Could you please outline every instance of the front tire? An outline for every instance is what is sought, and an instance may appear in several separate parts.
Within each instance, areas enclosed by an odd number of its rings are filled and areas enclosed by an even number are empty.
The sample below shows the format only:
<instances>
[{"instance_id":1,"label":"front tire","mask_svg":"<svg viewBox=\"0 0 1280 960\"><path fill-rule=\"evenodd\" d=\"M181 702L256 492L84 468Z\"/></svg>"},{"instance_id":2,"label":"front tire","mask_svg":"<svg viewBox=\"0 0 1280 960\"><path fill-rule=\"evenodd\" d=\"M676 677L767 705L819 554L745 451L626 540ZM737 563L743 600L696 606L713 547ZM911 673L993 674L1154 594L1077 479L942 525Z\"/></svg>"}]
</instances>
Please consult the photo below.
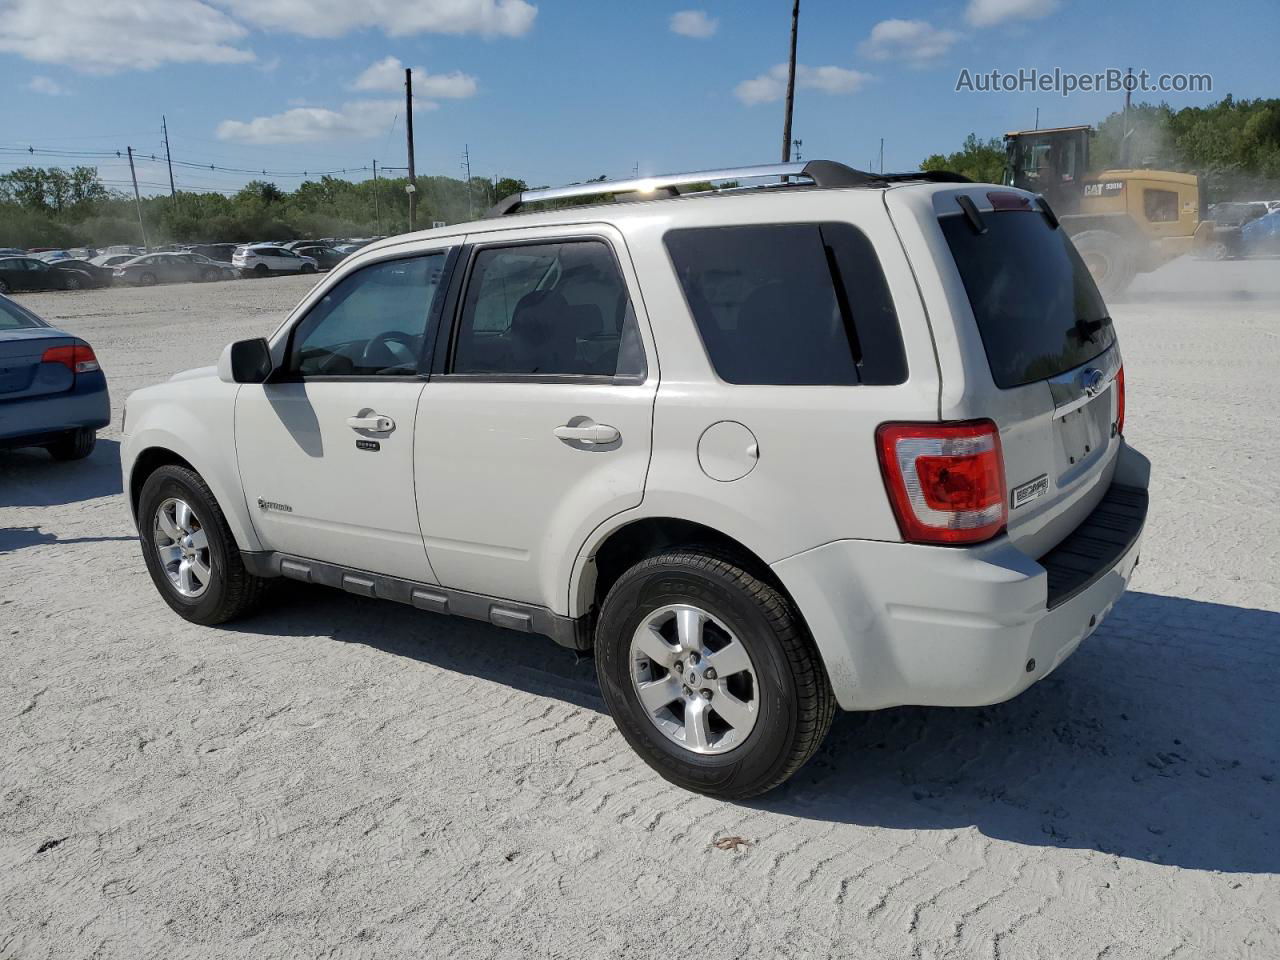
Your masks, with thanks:
<instances>
[{"instance_id":1,"label":"front tire","mask_svg":"<svg viewBox=\"0 0 1280 960\"><path fill-rule=\"evenodd\" d=\"M764 793L785 781L810 759L828 732L835 708L834 696L814 644L792 603L774 585L748 571L738 560L695 547L680 547L645 559L623 574L609 592L600 612L595 642L598 679L607 706L625 740L658 774L681 787L723 799L741 800Z\"/></svg>"},{"instance_id":2,"label":"front tire","mask_svg":"<svg viewBox=\"0 0 1280 960\"><path fill-rule=\"evenodd\" d=\"M48 445L47 449L53 458L60 461L69 461L87 458L93 451L96 445L96 430L89 428L79 428L69 432L54 442Z\"/></svg>"},{"instance_id":3,"label":"front tire","mask_svg":"<svg viewBox=\"0 0 1280 960\"><path fill-rule=\"evenodd\" d=\"M1119 295L1125 291L1133 280L1136 270L1133 252L1122 237L1110 230L1088 230L1075 235L1072 239L1080 256L1085 263L1104 297Z\"/></svg>"},{"instance_id":4,"label":"front tire","mask_svg":"<svg viewBox=\"0 0 1280 960\"><path fill-rule=\"evenodd\" d=\"M137 519L144 559L158 591L169 606L186 620L205 625L221 624L244 615L258 605L270 582L247 572L223 513L206 483L196 472L184 467L169 465L158 468L144 482L137 509Z\"/></svg>"},{"instance_id":5,"label":"front tire","mask_svg":"<svg viewBox=\"0 0 1280 960\"><path fill-rule=\"evenodd\" d=\"M305 275L312 274L316 273L316 268L310 264L304 264L301 269L301 273Z\"/></svg>"}]
</instances>

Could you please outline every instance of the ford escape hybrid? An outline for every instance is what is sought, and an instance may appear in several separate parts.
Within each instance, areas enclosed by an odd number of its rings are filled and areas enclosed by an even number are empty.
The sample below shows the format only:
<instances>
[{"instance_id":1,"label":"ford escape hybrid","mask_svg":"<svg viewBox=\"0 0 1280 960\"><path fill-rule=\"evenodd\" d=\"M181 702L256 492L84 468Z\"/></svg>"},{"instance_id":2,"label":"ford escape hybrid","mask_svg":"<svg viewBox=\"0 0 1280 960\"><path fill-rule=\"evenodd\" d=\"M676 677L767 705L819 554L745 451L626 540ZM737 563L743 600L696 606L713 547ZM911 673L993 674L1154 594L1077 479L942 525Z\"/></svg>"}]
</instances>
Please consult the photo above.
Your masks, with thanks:
<instances>
[{"instance_id":1,"label":"ford escape hybrid","mask_svg":"<svg viewBox=\"0 0 1280 960\"><path fill-rule=\"evenodd\" d=\"M1124 375L1117 335L1093 281L1047 203L1032 194L943 174L870 175L822 160L537 191L505 199L483 221L388 239L362 249L324 278L270 338L231 343L217 364L133 393L127 408L122 466L146 564L164 600L187 620L212 625L246 614L280 576L478 619L594 652L603 697L626 741L666 779L723 798L752 796L783 782L815 752L836 709L869 710L904 704L969 706L1005 701L1054 670L1102 621L1132 576L1147 508L1148 462L1124 443Z\"/></svg>"}]
</instances>

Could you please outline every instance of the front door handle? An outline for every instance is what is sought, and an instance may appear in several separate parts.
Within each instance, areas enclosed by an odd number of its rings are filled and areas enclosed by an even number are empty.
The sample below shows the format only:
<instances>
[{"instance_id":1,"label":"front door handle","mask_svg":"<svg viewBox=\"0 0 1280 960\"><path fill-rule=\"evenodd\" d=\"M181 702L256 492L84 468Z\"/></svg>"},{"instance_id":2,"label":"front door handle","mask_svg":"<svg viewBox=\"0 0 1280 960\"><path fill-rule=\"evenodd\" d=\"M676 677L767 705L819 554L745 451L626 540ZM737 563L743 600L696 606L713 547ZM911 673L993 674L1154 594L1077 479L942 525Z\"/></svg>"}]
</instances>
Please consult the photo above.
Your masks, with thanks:
<instances>
[{"instance_id":1,"label":"front door handle","mask_svg":"<svg viewBox=\"0 0 1280 960\"><path fill-rule=\"evenodd\" d=\"M389 433L395 429L395 423L389 416L372 414L348 417L346 421L348 426L354 430L377 433Z\"/></svg>"},{"instance_id":2,"label":"front door handle","mask_svg":"<svg viewBox=\"0 0 1280 960\"><path fill-rule=\"evenodd\" d=\"M596 424L588 418L579 423L574 425L567 424L556 427L553 432L558 439L565 441L576 441L591 444L610 444L620 440L620 433L617 428L606 424Z\"/></svg>"}]
</instances>

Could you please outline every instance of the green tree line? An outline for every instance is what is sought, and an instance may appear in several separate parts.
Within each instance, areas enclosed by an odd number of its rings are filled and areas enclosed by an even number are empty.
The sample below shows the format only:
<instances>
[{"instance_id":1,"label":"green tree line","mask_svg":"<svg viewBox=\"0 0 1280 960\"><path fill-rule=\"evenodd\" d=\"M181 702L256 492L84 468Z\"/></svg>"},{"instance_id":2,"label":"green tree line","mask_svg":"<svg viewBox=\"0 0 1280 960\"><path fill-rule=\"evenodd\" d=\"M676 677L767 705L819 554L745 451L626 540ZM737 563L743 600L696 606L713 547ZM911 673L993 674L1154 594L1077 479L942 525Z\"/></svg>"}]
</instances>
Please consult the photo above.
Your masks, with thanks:
<instances>
[{"instance_id":1,"label":"green tree line","mask_svg":"<svg viewBox=\"0 0 1280 960\"><path fill-rule=\"evenodd\" d=\"M148 243L281 241L300 238L390 235L409 230L407 178L382 178L357 182L327 176L287 192L268 181L252 181L231 197L219 193L179 191L175 196L144 197L140 203ZM0 176L0 247L64 247L143 243L133 194L105 189L95 168L82 166L70 169L25 167ZM428 227L435 221L455 223L481 216L497 199L527 188L522 181L506 178L494 181L479 176L468 182L448 177L417 176L415 226Z\"/></svg>"},{"instance_id":2,"label":"green tree line","mask_svg":"<svg viewBox=\"0 0 1280 960\"><path fill-rule=\"evenodd\" d=\"M1173 109L1166 103L1132 105L1128 118L1129 137L1126 146L1124 111L1111 113L1098 125L1090 149L1090 165L1095 171L1124 165L1189 172L1204 176L1210 201L1280 198L1280 99L1237 100L1229 95L1208 106ZM971 133L955 153L929 155L920 166L926 170L953 170L978 181L1001 182L1005 156L1002 138L983 139Z\"/></svg>"}]
</instances>

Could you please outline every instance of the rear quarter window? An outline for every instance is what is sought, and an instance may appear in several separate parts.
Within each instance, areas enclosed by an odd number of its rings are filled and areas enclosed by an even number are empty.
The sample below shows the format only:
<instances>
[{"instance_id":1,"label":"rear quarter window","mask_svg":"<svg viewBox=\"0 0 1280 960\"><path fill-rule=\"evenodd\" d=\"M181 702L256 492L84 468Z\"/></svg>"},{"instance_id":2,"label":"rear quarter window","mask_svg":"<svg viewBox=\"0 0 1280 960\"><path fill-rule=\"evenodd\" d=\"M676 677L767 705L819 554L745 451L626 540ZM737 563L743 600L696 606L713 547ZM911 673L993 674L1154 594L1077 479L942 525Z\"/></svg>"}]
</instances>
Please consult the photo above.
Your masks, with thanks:
<instances>
[{"instance_id":1,"label":"rear quarter window","mask_svg":"<svg viewBox=\"0 0 1280 960\"><path fill-rule=\"evenodd\" d=\"M1115 336L1111 318L1092 278L1064 229L1052 227L1044 216L1034 211L994 211L981 214L985 232L978 234L959 209L938 219L964 285L997 387L1011 388L1056 376L1094 359L1114 344Z\"/></svg>"},{"instance_id":2,"label":"rear quarter window","mask_svg":"<svg viewBox=\"0 0 1280 960\"><path fill-rule=\"evenodd\" d=\"M851 224L833 222L754 225L672 230L665 235L665 243L691 313L717 375L728 383L770 385L837 385L902 383L906 377L906 362L896 315L880 263L868 238Z\"/></svg>"}]
</instances>

